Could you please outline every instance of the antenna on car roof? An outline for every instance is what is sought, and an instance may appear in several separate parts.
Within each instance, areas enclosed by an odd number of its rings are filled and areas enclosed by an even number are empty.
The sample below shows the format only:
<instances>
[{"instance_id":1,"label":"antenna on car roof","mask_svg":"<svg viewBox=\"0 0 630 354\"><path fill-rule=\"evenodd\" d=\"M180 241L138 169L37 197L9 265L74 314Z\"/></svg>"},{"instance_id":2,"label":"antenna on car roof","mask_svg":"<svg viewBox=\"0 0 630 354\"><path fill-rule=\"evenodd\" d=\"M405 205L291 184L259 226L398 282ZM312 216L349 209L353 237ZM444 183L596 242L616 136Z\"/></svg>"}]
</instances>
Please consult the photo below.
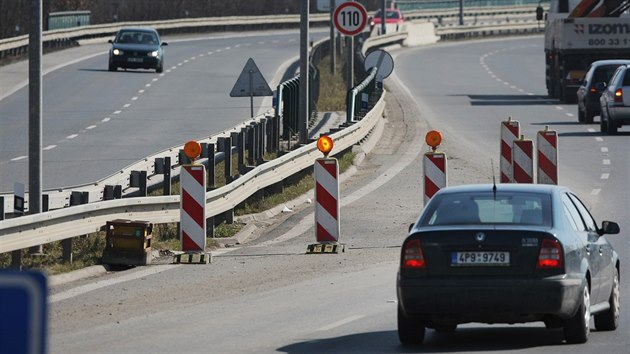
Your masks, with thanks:
<instances>
[{"instance_id":1,"label":"antenna on car roof","mask_svg":"<svg viewBox=\"0 0 630 354\"><path fill-rule=\"evenodd\" d=\"M497 192L496 180L495 176L494 171L493 159L491 159L491 168L492 174L491 172L493 183L493 189L492 187L493 193L493 199L496 200L496 190Z\"/></svg>"}]
</instances>

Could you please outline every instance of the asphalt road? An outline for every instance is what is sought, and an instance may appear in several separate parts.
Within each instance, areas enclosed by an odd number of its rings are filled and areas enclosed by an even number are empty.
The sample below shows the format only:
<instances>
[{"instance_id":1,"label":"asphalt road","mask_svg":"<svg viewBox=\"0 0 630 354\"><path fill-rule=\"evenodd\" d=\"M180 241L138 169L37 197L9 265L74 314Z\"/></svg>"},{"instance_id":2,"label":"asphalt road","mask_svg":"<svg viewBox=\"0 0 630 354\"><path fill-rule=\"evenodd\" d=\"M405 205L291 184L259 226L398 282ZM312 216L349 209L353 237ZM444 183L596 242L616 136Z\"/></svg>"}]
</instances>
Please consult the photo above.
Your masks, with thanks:
<instances>
[{"instance_id":1,"label":"asphalt road","mask_svg":"<svg viewBox=\"0 0 630 354\"><path fill-rule=\"evenodd\" d=\"M577 125L576 106L560 105L544 97L542 36L442 44L412 49L395 50L395 76L386 80L389 93L385 128L371 152L353 174L342 182L341 241L347 245L347 252L337 255L305 255L306 246L314 240L312 206L303 200L292 212L276 216L258 236L246 243L214 253L212 265L179 265L157 264L56 286L51 289L50 353L143 353L152 352L230 353L269 352L302 353L392 353L396 352L529 353L626 353L630 343L630 309L622 305L621 327L615 332L592 332L588 344L564 345L561 330L546 330L541 323L522 325L463 325L454 334L439 334L429 329L424 347L408 349L400 346L397 339L395 280L398 257L408 224L415 220L422 206L421 154L427 150L423 137L429 128L441 129L446 139L441 149L449 155L449 181L451 185L492 181L491 158L497 175L499 150L499 122L509 116L520 121L527 137L548 125L560 133L560 180L581 195L598 220L606 219L620 221L622 234L610 237L622 259L622 304L630 302L628 267L630 256L627 188L629 180L628 135L624 129L619 136L610 137L599 134L596 126Z\"/></svg>"},{"instance_id":2,"label":"asphalt road","mask_svg":"<svg viewBox=\"0 0 630 354\"><path fill-rule=\"evenodd\" d=\"M290 65L299 58L299 32L295 31L270 32L205 36L198 38L162 38L170 43L165 49L165 67L162 75L146 70L107 72L107 44L93 45L67 52L77 53L75 58L65 56L67 61L83 59L53 71L43 77L43 185L45 189L90 183L115 173L120 169L153 153L181 145L186 141L206 137L231 128L250 117L250 98L231 98L229 94L249 57L253 59L271 87L275 89ZM0 191L12 191L14 181L28 185L28 87L24 87L0 100L0 115L2 122L0 133ZM271 109L271 97L254 98L255 115ZM12 66L0 68L0 74L11 74ZM313 31L314 38L318 38L323 34ZM7 84L3 83L3 91L9 91Z\"/></svg>"}]
</instances>

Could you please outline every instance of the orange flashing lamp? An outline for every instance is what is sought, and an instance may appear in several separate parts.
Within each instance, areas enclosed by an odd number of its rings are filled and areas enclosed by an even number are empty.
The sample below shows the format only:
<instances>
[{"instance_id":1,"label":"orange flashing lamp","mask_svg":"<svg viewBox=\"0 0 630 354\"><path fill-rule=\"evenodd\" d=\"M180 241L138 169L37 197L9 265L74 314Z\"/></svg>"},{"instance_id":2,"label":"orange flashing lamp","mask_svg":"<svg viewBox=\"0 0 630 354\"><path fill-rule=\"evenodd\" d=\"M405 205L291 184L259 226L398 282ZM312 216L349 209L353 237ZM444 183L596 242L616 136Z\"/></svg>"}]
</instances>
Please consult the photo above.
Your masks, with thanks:
<instances>
[{"instance_id":1,"label":"orange flashing lamp","mask_svg":"<svg viewBox=\"0 0 630 354\"><path fill-rule=\"evenodd\" d=\"M430 130L426 135L425 140L427 144L431 147L433 151L435 151L442 141L442 136L440 132L436 130Z\"/></svg>"},{"instance_id":2,"label":"orange flashing lamp","mask_svg":"<svg viewBox=\"0 0 630 354\"><path fill-rule=\"evenodd\" d=\"M325 135L322 135L317 141L317 148L323 153L326 158L330 152L333 148L333 141L329 136Z\"/></svg>"},{"instance_id":3,"label":"orange flashing lamp","mask_svg":"<svg viewBox=\"0 0 630 354\"><path fill-rule=\"evenodd\" d=\"M194 161L197 158L201 155L201 150L202 152L201 145L196 141L188 141L184 146L184 152L187 157Z\"/></svg>"}]
</instances>

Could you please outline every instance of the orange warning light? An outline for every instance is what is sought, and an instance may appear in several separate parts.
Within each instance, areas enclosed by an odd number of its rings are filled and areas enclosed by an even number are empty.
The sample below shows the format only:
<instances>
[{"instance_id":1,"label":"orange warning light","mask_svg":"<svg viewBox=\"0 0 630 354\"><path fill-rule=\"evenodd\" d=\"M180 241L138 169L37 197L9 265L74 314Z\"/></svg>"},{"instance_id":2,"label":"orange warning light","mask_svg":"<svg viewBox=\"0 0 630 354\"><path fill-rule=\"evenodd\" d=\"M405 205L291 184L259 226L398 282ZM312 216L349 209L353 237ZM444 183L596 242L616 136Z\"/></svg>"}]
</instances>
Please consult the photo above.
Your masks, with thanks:
<instances>
[{"instance_id":1,"label":"orange warning light","mask_svg":"<svg viewBox=\"0 0 630 354\"><path fill-rule=\"evenodd\" d=\"M317 148L326 156L328 156L329 152L333 149L333 140L328 136L324 135L319 138L317 142Z\"/></svg>"},{"instance_id":2,"label":"orange warning light","mask_svg":"<svg viewBox=\"0 0 630 354\"><path fill-rule=\"evenodd\" d=\"M442 140L442 136L440 132L436 130L430 130L426 135L425 140L428 145L434 150L440 145Z\"/></svg>"},{"instance_id":3,"label":"orange warning light","mask_svg":"<svg viewBox=\"0 0 630 354\"><path fill-rule=\"evenodd\" d=\"M188 141L184 146L184 152L186 156L192 160L196 159L197 158L201 155L201 145L196 141Z\"/></svg>"}]
</instances>

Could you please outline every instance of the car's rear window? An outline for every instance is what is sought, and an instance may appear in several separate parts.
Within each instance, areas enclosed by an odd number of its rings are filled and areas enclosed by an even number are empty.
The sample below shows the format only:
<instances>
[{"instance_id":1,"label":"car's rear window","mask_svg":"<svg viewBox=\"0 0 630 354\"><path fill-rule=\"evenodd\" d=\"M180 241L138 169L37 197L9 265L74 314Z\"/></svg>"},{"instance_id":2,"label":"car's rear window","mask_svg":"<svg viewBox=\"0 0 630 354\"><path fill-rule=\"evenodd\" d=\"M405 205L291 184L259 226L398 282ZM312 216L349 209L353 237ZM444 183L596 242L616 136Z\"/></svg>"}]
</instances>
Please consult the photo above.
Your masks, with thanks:
<instances>
[{"instance_id":1,"label":"car's rear window","mask_svg":"<svg viewBox=\"0 0 630 354\"><path fill-rule=\"evenodd\" d=\"M491 191L487 193L464 193L437 195L423 215L420 221L420 226L496 224L505 224L551 226L551 203L549 195L536 193L505 193L497 192L495 196Z\"/></svg>"},{"instance_id":2,"label":"car's rear window","mask_svg":"<svg viewBox=\"0 0 630 354\"><path fill-rule=\"evenodd\" d=\"M595 69L593 76L593 83L606 82L608 82L616 70L620 65L605 65L599 67Z\"/></svg>"}]
</instances>

